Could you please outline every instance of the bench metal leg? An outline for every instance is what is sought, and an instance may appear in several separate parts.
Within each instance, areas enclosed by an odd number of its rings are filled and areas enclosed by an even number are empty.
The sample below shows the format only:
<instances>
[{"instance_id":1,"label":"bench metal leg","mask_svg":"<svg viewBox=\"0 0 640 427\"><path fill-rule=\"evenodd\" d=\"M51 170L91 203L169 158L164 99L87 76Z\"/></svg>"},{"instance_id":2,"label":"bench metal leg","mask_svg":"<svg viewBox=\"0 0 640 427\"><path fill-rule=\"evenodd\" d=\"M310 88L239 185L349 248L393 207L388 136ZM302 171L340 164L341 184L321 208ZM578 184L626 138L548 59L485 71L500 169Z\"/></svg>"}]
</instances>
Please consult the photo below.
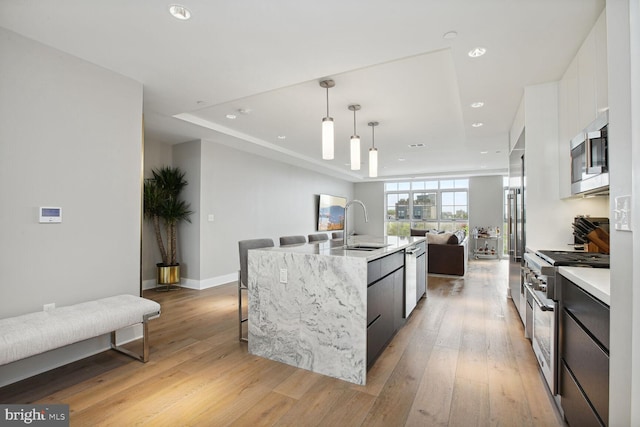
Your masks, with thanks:
<instances>
[{"instance_id":1,"label":"bench metal leg","mask_svg":"<svg viewBox=\"0 0 640 427\"><path fill-rule=\"evenodd\" d=\"M157 316L159 314L153 313L151 314L143 315L143 320L142 324L143 328L143 347L141 355L125 348L117 345L117 331L112 331L110 335L111 337L111 349L115 350L145 363L148 361L149 357L148 325L148 321L152 318Z\"/></svg>"}]
</instances>

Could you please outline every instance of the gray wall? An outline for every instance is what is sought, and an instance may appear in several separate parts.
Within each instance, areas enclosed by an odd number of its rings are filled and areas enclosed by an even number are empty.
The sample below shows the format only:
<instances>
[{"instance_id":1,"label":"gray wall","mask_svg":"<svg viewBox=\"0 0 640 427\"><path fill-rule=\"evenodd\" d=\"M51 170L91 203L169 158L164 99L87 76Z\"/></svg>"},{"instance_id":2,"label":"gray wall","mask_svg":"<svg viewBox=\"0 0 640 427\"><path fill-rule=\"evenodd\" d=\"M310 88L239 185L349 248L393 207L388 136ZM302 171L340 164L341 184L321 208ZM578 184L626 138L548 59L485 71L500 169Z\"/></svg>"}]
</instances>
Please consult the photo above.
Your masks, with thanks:
<instances>
[{"instance_id":1,"label":"gray wall","mask_svg":"<svg viewBox=\"0 0 640 427\"><path fill-rule=\"evenodd\" d=\"M156 271L155 264L161 262L161 256L155 238L153 226L149 220L144 220L142 231L143 236L142 243L142 261L143 269L142 274L143 278L151 279L155 279ZM145 138L144 147L144 177L149 178L153 176L150 170L173 164L173 147L170 145L150 140Z\"/></svg>"},{"instance_id":2,"label":"gray wall","mask_svg":"<svg viewBox=\"0 0 640 427\"><path fill-rule=\"evenodd\" d=\"M173 164L187 171L188 191L184 194L195 213L191 218L192 222L180 225L179 259L184 267L182 285L191 288L202 289L236 280L239 266L237 241L241 240L266 237L273 238L276 245L280 236L297 234L306 235L317 232L317 196L322 193L353 198L354 191L352 183L238 150L210 141L203 140L179 144L173 147ZM153 265L145 267L145 287L153 286ZM163 146L149 145L148 150L164 150ZM155 262L145 256L145 262ZM208 216L213 215L215 220L209 221Z\"/></svg>"},{"instance_id":3,"label":"gray wall","mask_svg":"<svg viewBox=\"0 0 640 427\"><path fill-rule=\"evenodd\" d=\"M385 234L385 225L384 221L385 211L384 206L385 202L384 197L384 182L367 182L355 184L355 198L362 201L367 208L369 223L365 222L361 212L355 213L354 218L355 229L358 234L362 234L376 236L381 236ZM352 209L358 212L361 208L357 206Z\"/></svg>"},{"instance_id":4,"label":"gray wall","mask_svg":"<svg viewBox=\"0 0 640 427\"><path fill-rule=\"evenodd\" d=\"M123 293L139 295L142 151L142 84L0 28L0 94L0 197L3 202L0 218L0 269L3 273L3 283L0 287L0 318L43 310L43 304L52 303L61 306ZM41 360L28 360L0 367L0 385L26 371L35 373L105 348L103 342L91 341L64 351L51 353ZM38 224L39 206L63 207L62 224Z\"/></svg>"},{"instance_id":5,"label":"gray wall","mask_svg":"<svg viewBox=\"0 0 640 427\"><path fill-rule=\"evenodd\" d=\"M190 209L194 212L190 217L190 222L181 222L178 227L178 260L181 265L181 277L200 280L201 262L201 245L202 233L201 201L203 197L201 193L202 153L201 142L198 140L175 145L173 149L173 166L178 167L185 172L185 178L188 184L183 191L182 196L190 205ZM186 282L182 285L189 287L198 287Z\"/></svg>"},{"instance_id":6,"label":"gray wall","mask_svg":"<svg viewBox=\"0 0 640 427\"><path fill-rule=\"evenodd\" d=\"M503 176L485 176L481 177L471 177L469 181L469 234L474 227L499 227L502 236L503 234L504 203ZM473 258L473 251L475 243L470 236L469 257ZM502 239L498 239L496 249L498 254L502 254Z\"/></svg>"}]
</instances>

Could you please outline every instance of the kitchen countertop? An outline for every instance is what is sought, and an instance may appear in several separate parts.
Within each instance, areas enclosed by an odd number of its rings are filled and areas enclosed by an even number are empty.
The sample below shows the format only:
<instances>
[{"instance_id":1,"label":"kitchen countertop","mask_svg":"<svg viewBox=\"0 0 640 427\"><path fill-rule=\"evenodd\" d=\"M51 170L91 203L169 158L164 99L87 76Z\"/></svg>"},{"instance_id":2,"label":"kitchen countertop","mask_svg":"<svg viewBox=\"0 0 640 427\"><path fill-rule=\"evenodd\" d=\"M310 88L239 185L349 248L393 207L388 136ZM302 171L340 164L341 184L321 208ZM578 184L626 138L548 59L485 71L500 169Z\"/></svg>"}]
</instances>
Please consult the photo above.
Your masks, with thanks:
<instances>
[{"instance_id":1,"label":"kitchen countertop","mask_svg":"<svg viewBox=\"0 0 640 427\"><path fill-rule=\"evenodd\" d=\"M601 268L569 267L563 267L558 268L559 273L605 304L610 305L610 270Z\"/></svg>"},{"instance_id":2,"label":"kitchen countertop","mask_svg":"<svg viewBox=\"0 0 640 427\"><path fill-rule=\"evenodd\" d=\"M356 250L344 248L342 239L337 239L325 241L300 244L289 245L278 247L259 249L273 251L341 257L359 258L367 261L371 261L384 256L404 249L414 244L422 241L426 241L426 237L422 236L411 236L407 237L395 236L382 237L378 236L356 235L349 238L349 245L366 244L382 245L382 247L372 250Z\"/></svg>"}]
</instances>

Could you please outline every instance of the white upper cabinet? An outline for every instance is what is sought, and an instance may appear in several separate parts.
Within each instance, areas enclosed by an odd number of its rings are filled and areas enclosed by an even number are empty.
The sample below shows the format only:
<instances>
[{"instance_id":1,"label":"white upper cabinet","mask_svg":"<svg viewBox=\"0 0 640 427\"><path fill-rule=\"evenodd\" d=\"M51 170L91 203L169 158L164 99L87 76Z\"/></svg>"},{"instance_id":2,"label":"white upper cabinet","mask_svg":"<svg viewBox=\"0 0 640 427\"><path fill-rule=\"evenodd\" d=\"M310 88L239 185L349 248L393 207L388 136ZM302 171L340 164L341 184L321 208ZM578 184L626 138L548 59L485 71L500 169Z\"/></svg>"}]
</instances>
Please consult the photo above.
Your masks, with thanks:
<instances>
[{"instance_id":1,"label":"white upper cabinet","mask_svg":"<svg viewBox=\"0 0 640 427\"><path fill-rule=\"evenodd\" d=\"M598 61L596 57L596 51L595 32L592 30L585 40L577 55L578 63L579 108L579 130L585 127L596 118L597 105L596 98L596 65Z\"/></svg>"},{"instance_id":2,"label":"white upper cabinet","mask_svg":"<svg viewBox=\"0 0 640 427\"><path fill-rule=\"evenodd\" d=\"M560 198L566 198L571 196L570 168L570 140L591 123L600 114L608 109L608 80L607 57L606 20L605 10L603 11L560 81L558 106L559 110L558 136L559 180L559 192Z\"/></svg>"},{"instance_id":3,"label":"white upper cabinet","mask_svg":"<svg viewBox=\"0 0 640 427\"><path fill-rule=\"evenodd\" d=\"M596 114L600 114L609 109L608 96L608 78L607 45L607 33L605 12L603 12L596 23L593 31L595 34L595 45L597 62L596 63L596 79L595 83L596 87Z\"/></svg>"},{"instance_id":4,"label":"white upper cabinet","mask_svg":"<svg viewBox=\"0 0 640 427\"><path fill-rule=\"evenodd\" d=\"M558 130L559 136L558 140L559 188L559 198L571 197L570 154L569 142L577 133L577 129L580 129L579 124L579 104L578 65L577 55L572 61L559 84L559 115Z\"/></svg>"}]
</instances>

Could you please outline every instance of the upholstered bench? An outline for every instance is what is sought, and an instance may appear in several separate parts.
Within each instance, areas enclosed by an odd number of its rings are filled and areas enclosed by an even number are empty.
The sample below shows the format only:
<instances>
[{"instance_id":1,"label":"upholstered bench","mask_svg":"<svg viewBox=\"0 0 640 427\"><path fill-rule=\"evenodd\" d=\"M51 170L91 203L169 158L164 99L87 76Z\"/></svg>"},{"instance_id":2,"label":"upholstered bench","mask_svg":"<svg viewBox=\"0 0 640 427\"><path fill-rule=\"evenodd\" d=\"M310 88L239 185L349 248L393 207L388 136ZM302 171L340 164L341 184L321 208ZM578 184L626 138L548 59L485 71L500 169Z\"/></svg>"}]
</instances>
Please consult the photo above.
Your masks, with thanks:
<instances>
[{"instance_id":1,"label":"upholstered bench","mask_svg":"<svg viewBox=\"0 0 640 427\"><path fill-rule=\"evenodd\" d=\"M53 309L49 311L36 312L0 320L0 366L5 364L61 347L105 334L111 333L111 348L144 362L148 361L149 350L147 321L160 315L161 307L157 302L131 295L118 295L101 299ZM143 324L143 354L139 355L129 350L116 345L116 331L139 323Z\"/></svg>"}]
</instances>

